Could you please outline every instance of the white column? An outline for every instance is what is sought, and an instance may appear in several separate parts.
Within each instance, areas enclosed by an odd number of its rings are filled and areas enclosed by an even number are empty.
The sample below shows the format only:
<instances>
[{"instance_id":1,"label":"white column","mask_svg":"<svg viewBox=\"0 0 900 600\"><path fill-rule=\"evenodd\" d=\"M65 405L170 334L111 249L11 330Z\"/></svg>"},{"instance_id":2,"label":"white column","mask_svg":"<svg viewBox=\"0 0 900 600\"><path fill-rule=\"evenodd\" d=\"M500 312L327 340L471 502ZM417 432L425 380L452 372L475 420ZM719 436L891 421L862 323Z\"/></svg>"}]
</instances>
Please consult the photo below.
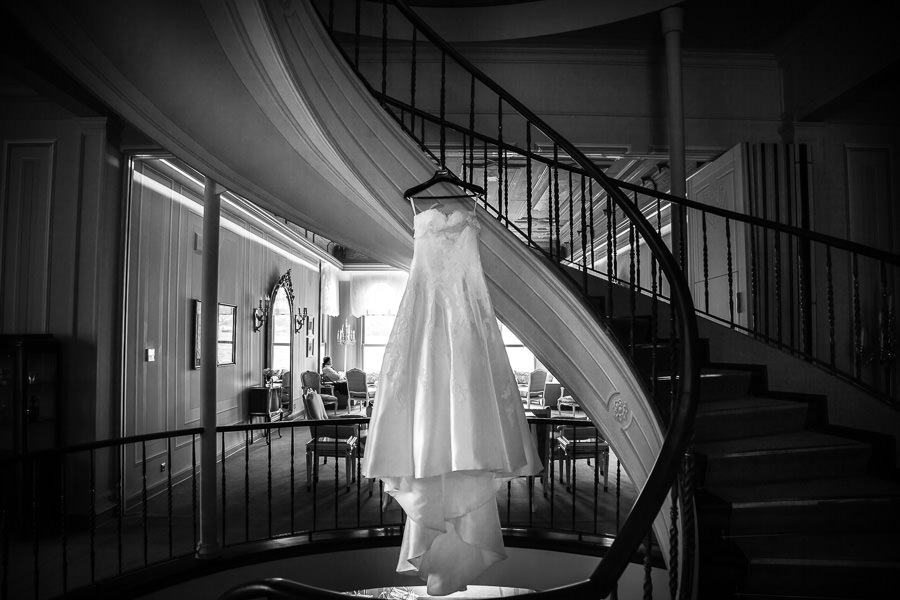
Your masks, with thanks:
<instances>
[{"instance_id":1,"label":"white column","mask_svg":"<svg viewBox=\"0 0 900 600\"><path fill-rule=\"evenodd\" d=\"M681 49L681 34L683 27L683 11L681 7L668 7L661 12L661 20L666 50L665 55L667 76L669 159L671 182L670 194L679 197L685 197L686 181L683 99ZM686 269L686 225L684 209L673 205L671 210L672 226L672 250L682 269Z\"/></svg>"},{"instance_id":2,"label":"white column","mask_svg":"<svg viewBox=\"0 0 900 600\"><path fill-rule=\"evenodd\" d=\"M216 383L216 347L220 212L221 202L216 182L207 177L204 192L201 316L201 423L203 430L201 438L200 467L200 539L197 551L198 558L213 558L221 552L221 543L218 529L219 521L217 514L216 427L217 388Z\"/></svg>"}]
</instances>

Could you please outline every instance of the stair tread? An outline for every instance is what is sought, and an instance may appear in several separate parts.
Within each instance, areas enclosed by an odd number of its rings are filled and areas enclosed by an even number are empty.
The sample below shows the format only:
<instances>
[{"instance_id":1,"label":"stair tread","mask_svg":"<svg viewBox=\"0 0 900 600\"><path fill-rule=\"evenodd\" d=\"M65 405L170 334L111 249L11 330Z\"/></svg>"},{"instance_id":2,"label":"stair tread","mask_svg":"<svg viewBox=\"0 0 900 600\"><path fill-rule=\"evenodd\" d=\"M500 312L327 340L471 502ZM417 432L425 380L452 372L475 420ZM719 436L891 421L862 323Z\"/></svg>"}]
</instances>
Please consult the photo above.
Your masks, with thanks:
<instances>
[{"instance_id":1,"label":"stair tread","mask_svg":"<svg viewBox=\"0 0 900 600\"><path fill-rule=\"evenodd\" d=\"M698 407L698 416L730 412L749 412L766 409L785 410L796 410L805 411L808 407L803 403L786 400L756 396L745 396L737 398L721 400L715 403L707 404L700 404Z\"/></svg>"},{"instance_id":2,"label":"stair tread","mask_svg":"<svg viewBox=\"0 0 900 600\"><path fill-rule=\"evenodd\" d=\"M709 490L720 498L737 506L755 503L786 501L860 498L867 499L882 497L900 497L900 482L873 477L858 476L854 477L835 477L746 485L728 485L718 486Z\"/></svg>"},{"instance_id":3,"label":"stair tread","mask_svg":"<svg viewBox=\"0 0 900 600\"><path fill-rule=\"evenodd\" d=\"M728 536L742 551L751 562L791 559L803 562L826 561L836 564L846 564L881 563L895 565L900 565L900 545L896 544L896 535L892 533L859 533L847 532L835 533L831 532L821 533L810 533L766 534Z\"/></svg>"},{"instance_id":4,"label":"stair tread","mask_svg":"<svg viewBox=\"0 0 900 600\"><path fill-rule=\"evenodd\" d=\"M712 457L757 454L772 452L799 451L840 448L869 448L868 444L853 439L822 433L810 431L794 432L699 443L695 447L697 452Z\"/></svg>"}]
</instances>

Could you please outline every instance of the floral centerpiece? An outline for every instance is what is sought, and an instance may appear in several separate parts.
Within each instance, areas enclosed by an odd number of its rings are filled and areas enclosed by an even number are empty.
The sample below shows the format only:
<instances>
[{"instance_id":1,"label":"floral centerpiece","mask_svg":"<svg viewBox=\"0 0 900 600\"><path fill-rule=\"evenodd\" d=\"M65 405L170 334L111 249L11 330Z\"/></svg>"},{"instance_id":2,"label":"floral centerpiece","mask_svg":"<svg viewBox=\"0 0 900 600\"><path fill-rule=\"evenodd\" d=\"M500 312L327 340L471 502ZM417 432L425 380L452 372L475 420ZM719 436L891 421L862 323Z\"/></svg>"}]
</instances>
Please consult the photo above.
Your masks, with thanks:
<instances>
[{"instance_id":1,"label":"floral centerpiece","mask_svg":"<svg viewBox=\"0 0 900 600\"><path fill-rule=\"evenodd\" d=\"M265 368L263 371L265 382L268 385L274 382L280 381L283 372L284 371L270 368Z\"/></svg>"}]
</instances>

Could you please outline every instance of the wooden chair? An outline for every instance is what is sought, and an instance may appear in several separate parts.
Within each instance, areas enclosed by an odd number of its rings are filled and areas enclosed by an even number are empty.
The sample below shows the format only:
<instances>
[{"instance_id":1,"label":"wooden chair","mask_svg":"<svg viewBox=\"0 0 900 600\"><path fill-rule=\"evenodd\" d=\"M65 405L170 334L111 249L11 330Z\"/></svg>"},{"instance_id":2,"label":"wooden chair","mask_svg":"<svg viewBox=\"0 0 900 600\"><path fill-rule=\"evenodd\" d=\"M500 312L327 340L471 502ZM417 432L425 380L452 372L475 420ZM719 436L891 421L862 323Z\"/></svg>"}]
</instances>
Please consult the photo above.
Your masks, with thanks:
<instances>
[{"instance_id":1,"label":"wooden chair","mask_svg":"<svg viewBox=\"0 0 900 600\"><path fill-rule=\"evenodd\" d=\"M608 491L608 474L610 448L608 443L592 423L585 421L583 425L562 425L558 427L558 435L556 439L556 444L562 460L565 464L565 482L567 489L571 491L571 472L574 461L581 459L586 459L589 465L592 458L597 461L600 466L603 477L603 491ZM562 483L562 473L560 473L560 482Z\"/></svg>"},{"instance_id":2,"label":"wooden chair","mask_svg":"<svg viewBox=\"0 0 900 600\"><path fill-rule=\"evenodd\" d=\"M311 489L313 480L318 481L318 458L323 457L326 461L328 457L344 458L345 466L346 487L348 491L355 478L354 462L357 458L358 444L357 429L355 425L336 425L327 425L310 426L310 439L306 446L307 490ZM304 395L304 403L306 419L313 420L325 420L329 419L320 394L313 392L309 392Z\"/></svg>"},{"instance_id":3,"label":"wooden chair","mask_svg":"<svg viewBox=\"0 0 900 600\"><path fill-rule=\"evenodd\" d=\"M333 387L327 384L322 386L320 375L316 372L310 370L302 372L301 377L302 393L304 397L311 391L320 394L322 402L326 408L330 407L332 411L336 414L339 407L339 401L337 396L333 395Z\"/></svg>"},{"instance_id":4,"label":"wooden chair","mask_svg":"<svg viewBox=\"0 0 900 600\"><path fill-rule=\"evenodd\" d=\"M519 386L520 395L527 404L527 408L531 408L532 399L537 399L542 408L544 405L544 389L547 377L547 372L540 369L532 371L529 375L529 381L527 386Z\"/></svg>"},{"instance_id":5,"label":"wooden chair","mask_svg":"<svg viewBox=\"0 0 900 600\"><path fill-rule=\"evenodd\" d=\"M368 406L374 399L375 393L374 389L369 388L365 371L353 367L346 372L347 385L350 404L358 404L364 407Z\"/></svg>"}]
</instances>

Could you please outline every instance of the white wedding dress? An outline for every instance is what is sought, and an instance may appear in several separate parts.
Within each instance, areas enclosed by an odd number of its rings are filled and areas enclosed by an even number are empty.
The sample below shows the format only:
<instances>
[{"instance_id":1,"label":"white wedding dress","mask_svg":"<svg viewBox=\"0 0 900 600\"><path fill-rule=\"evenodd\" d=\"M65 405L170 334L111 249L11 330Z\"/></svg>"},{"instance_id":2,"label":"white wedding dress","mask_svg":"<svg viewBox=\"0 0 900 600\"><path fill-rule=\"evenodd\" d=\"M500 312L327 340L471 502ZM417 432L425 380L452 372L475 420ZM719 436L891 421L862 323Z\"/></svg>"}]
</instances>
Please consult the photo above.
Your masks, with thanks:
<instances>
[{"instance_id":1,"label":"white wedding dress","mask_svg":"<svg viewBox=\"0 0 900 600\"><path fill-rule=\"evenodd\" d=\"M459 211L446 214L434 207L414 216L414 256L406 288L385 351L376 400L369 427L363 470L366 476L382 478L388 491L408 514L397 571L417 573L426 582L429 595L446 595L462 589L492 564L505 557L495 494L507 478L540 473L542 466L528 428L513 371L510 366L483 275L478 246L479 223L475 212Z\"/></svg>"}]
</instances>

